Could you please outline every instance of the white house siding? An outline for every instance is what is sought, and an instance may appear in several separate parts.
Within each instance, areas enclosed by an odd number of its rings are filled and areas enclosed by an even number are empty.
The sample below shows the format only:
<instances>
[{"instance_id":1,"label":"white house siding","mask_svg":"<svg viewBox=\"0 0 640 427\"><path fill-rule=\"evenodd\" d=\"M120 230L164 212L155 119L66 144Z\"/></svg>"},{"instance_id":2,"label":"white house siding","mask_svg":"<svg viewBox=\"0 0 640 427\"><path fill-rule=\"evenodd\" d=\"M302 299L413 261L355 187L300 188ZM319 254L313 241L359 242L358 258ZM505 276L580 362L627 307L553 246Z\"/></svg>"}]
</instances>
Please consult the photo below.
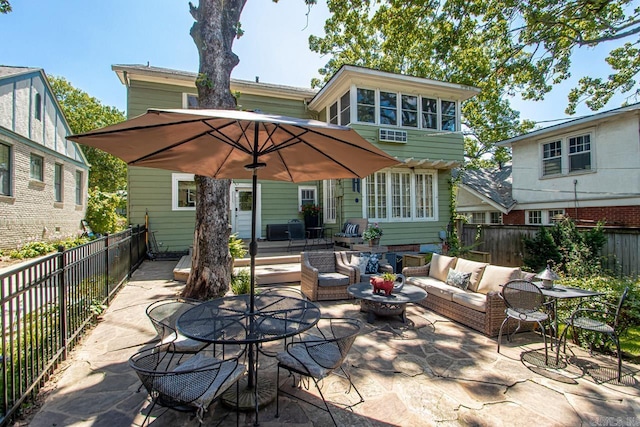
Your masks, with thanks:
<instances>
[{"instance_id":1,"label":"white house siding","mask_svg":"<svg viewBox=\"0 0 640 427\"><path fill-rule=\"evenodd\" d=\"M604 122L588 124L574 130L560 132L552 136L546 135L529 143L524 141L513 144L513 197L518 203L518 209L546 209L574 207L631 206L640 204L640 155L639 122L637 114L622 114ZM582 134L590 130L592 134L591 148L592 152L592 170L555 177L541 177L541 144L566 135Z\"/></svg>"}]
</instances>

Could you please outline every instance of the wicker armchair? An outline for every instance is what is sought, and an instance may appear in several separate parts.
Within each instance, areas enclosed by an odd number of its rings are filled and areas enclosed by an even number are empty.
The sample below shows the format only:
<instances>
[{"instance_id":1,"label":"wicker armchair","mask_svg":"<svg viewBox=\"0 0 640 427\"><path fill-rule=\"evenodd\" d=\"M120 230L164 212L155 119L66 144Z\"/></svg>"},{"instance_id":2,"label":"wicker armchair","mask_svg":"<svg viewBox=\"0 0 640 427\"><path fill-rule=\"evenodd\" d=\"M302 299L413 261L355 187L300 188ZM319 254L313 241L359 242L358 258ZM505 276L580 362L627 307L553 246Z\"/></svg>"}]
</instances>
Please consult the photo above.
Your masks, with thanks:
<instances>
[{"instance_id":1,"label":"wicker armchair","mask_svg":"<svg viewBox=\"0 0 640 427\"><path fill-rule=\"evenodd\" d=\"M351 265L351 260L353 255L360 255L361 252L357 251L337 251L336 254L337 263L345 267L354 269L355 273L355 283L364 282L368 282L373 275L386 272L393 273L393 268L384 257L380 257L379 262L380 262L379 266L378 273L370 273L362 274L359 268Z\"/></svg>"},{"instance_id":2,"label":"wicker armchair","mask_svg":"<svg viewBox=\"0 0 640 427\"><path fill-rule=\"evenodd\" d=\"M301 252L301 291L310 301L350 299L354 298L347 293L347 287L351 284L356 282L355 270L353 268L344 266L336 261L337 255L332 251Z\"/></svg>"},{"instance_id":3,"label":"wicker armchair","mask_svg":"<svg viewBox=\"0 0 640 427\"><path fill-rule=\"evenodd\" d=\"M200 303L200 301L178 297L156 301L149 305L146 310L147 315L157 332L160 340L160 344L172 343L171 349L177 352L196 353L210 344L188 338L177 332L176 325L177 319L187 310Z\"/></svg>"},{"instance_id":4,"label":"wicker armchair","mask_svg":"<svg viewBox=\"0 0 640 427\"><path fill-rule=\"evenodd\" d=\"M292 342L287 345L286 351L280 353L276 356L278 361L276 408L276 418L279 417L279 406L278 397L280 393L303 401L329 413L335 425L339 426L336 422L319 385L320 381L335 371L340 370L345 378L349 381L349 388L347 393L353 388L361 399L353 405L345 405L349 408L364 401L364 399L353 383L349 374L342 366L354 341L362 328L362 324L359 320L351 318L321 318L315 327L302 334L299 341ZM287 370L291 374L297 374L312 379L324 403L324 407L286 392L280 388L280 368ZM293 386L296 387L296 377L293 375ZM297 386L300 382L298 377Z\"/></svg>"},{"instance_id":5,"label":"wicker armchair","mask_svg":"<svg viewBox=\"0 0 640 427\"><path fill-rule=\"evenodd\" d=\"M150 396L152 403L142 424L143 427L156 404L170 409L195 411L198 421L202 424L202 418L209 405L233 384L238 388L238 380L242 377L246 367L239 363L240 353L233 357L223 360L213 358L202 353L194 354L176 353L170 350L171 344L165 344L138 352L129 359L129 365L134 369ZM237 413L236 420L236 425L240 424ZM236 396L240 395L236 389ZM239 404L236 400L236 409Z\"/></svg>"}]
</instances>

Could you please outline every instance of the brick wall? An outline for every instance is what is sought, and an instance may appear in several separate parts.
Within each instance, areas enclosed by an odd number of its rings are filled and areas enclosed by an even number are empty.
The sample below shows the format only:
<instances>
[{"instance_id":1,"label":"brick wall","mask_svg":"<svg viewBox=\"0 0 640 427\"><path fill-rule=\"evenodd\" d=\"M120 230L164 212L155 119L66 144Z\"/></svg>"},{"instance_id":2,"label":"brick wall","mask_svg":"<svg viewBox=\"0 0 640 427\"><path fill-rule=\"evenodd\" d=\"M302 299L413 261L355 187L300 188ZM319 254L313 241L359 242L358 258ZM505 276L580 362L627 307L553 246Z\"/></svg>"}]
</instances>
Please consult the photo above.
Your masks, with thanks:
<instances>
[{"instance_id":1,"label":"brick wall","mask_svg":"<svg viewBox=\"0 0 640 427\"><path fill-rule=\"evenodd\" d=\"M608 207L565 208L565 215L575 220L577 225L592 225L597 222L602 220L606 221L606 225L622 227L640 227L640 206L610 206ZM521 225L525 224L525 210L519 210L517 211L512 211L507 215L503 215L503 224L512 225Z\"/></svg>"},{"instance_id":2,"label":"brick wall","mask_svg":"<svg viewBox=\"0 0 640 427\"><path fill-rule=\"evenodd\" d=\"M525 211L523 210L515 210L510 212L506 215L503 214L503 224L508 225L514 225L525 224Z\"/></svg>"},{"instance_id":3,"label":"brick wall","mask_svg":"<svg viewBox=\"0 0 640 427\"><path fill-rule=\"evenodd\" d=\"M0 143L8 144L11 148L12 166L12 196L0 196L0 249L14 249L30 241L48 241L77 235L82 232L80 222L84 217L86 202L87 171L62 157L57 157L50 151L37 149L7 136L0 135ZM44 178L42 183L30 179L30 157L32 153L44 157ZM63 164L63 180L62 203L54 202L54 177L55 163ZM83 171L83 205L76 205L75 171Z\"/></svg>"}]
</instances>

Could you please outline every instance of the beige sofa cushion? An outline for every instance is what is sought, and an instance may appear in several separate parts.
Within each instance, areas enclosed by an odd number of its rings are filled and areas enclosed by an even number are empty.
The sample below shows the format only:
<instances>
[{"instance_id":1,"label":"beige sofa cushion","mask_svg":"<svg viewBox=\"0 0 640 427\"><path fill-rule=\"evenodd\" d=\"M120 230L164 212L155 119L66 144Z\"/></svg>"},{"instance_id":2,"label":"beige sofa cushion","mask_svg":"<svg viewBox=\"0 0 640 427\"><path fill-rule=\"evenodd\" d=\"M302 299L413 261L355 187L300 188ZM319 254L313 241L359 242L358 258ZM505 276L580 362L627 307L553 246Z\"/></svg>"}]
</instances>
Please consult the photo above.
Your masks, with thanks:
<instances>
[{"instance_id":1,"label":"beige sofa cushion","mask_svg":"<svg viewBox=\"0 0 640 427\"><path fill-rule=\"evenodd\" d=\"M431 260L430 264L429 273L429 277L437 279L443 282L446 282L448 273L450 268L455 269L457 258L453 257L450 257L434 253Z\"/></svg>"},{"instance_id":2,"label":"beige sofa cushion","mask_svg":"<svg viewBox=\"0 0 640 427\"><path fill-rule=\"evenodd\" d=\"M477 289L476 292L486 294L489 292L494 291L501 292L501 286L507 283L508 281L518 279L521 277L521 271L519 267L508 267L488 265L485 269Z\"/></svg>"},{"instance_id":3,"label":"beige sofa cushion","mask_svg":"<svg viewBox=\"0 0 640 427\"><path fill-rule=\"evenodd\" d=\"M486 312L486 295L481 293L473 292L466 292L464 293L457 293L452 295L452 301L456 303L474 310L481 312Z\"/></svg>"},{"instance_id":4,"label":"beige sofa cushion","mask_svg":"<svg viewBox=\"0 0 640 427\"><path fill-rule=\"evenodd\" d=\"M469 260L462 258L458 258L455 268L456 271L466 273L471 273L468 289L475 292L477 289L484 271L488 264Z\"/></svg>"},{"instance_id":5,"label":"beige sofa cushion","mask_svg":"<svg viewBox=\"0 0 640 427\"><path fill-rule=\"evenodd\" d=\"M431 277L415 276L413 277L409 277L405 279L405 283L406 283L418 286L424 289L428 294L427 299L430 296L435 296L451 302L454 294L465 293L465 291L459 288L447 284L437 279Z\"/></svg>"}]
</instances>

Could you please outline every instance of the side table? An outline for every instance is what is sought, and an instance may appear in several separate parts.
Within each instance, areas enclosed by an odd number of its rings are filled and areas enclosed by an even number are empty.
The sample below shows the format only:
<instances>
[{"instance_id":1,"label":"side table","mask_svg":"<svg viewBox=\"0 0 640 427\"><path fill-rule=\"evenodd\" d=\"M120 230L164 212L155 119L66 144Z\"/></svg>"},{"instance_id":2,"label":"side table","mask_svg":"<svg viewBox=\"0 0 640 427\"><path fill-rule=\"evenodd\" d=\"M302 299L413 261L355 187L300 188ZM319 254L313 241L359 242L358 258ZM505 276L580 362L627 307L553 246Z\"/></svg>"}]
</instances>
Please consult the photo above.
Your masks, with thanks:
<instances>
[{"instance_id":1,"label":"side table","mask_svg":"<svg viewBox=\"0 0 640 427\"><path fill-rule=\"evenodd\" d=\"M368 313L367 317L367 321L372 324L376 316L399 316L403 323L406 323L406 307L408 303L413 303L418 302L427 297L427 292L418 286L405 284L400 291L396 291L389 295L377 294L373 293L373 288L370 283L363 282L350 285L347 289L347 292L356 298L361 300L361 311Z\"/></svg>"}]
</instances>

